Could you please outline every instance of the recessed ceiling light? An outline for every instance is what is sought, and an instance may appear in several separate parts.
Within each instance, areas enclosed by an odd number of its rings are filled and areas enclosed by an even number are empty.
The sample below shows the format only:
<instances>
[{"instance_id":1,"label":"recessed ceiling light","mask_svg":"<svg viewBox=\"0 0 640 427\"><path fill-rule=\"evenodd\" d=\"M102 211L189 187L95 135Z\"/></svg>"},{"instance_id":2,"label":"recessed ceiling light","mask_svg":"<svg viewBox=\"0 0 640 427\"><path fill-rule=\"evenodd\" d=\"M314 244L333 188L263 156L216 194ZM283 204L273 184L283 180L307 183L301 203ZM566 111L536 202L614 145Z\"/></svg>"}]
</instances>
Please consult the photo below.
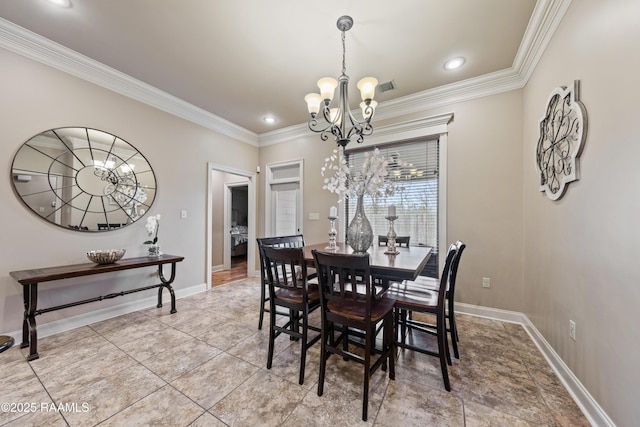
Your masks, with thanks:
<instances>
[{"instance_id":1,"label":"recessed ceiling light","mask_svg":"<svg viewBox=\"0 0 640 427\"><path fill-rule=\"evenodd\" d=\"M274 124L276 122L276 118L272 116L265 116L263 119L265 123L270 124Z\"/></svg>"},{"instance_id":2,"label":"recessed ceiling light","mask_svg":"<svg viewBox=\"0 0 640 427\"><path fill-rule=\"evenodd\" d=\"M71 4L70 0L48 0L52 3L58 6L67 8L71 6Z\"/></svg>"},{"instance_id":3,"label":"recessed ceiling light","mask_svg":"<svg viewBox=\"0 0 640 427\"><path fill-rule=\"evenodd\" d=\"M466 59L463 57L457 57L447 61L444 65L445 70L452 70L456 69L460 67L465 63Z\"/></svg>"}]
</instances>

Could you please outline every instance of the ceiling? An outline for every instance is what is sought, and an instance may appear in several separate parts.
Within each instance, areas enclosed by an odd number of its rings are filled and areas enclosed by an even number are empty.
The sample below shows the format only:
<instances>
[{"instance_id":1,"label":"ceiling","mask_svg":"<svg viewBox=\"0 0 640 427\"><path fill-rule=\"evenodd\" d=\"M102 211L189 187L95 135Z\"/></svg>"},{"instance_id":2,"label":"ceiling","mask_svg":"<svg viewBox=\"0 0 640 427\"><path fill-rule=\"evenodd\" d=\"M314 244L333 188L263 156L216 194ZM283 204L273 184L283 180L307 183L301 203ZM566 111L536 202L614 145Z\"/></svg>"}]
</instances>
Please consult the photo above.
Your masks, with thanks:
<instances>
[{"instance_id":1,"label":"ceiling","mask_svg":"<svg viewBox=\"0 0 640 427\"><path fill-rule=\"evenodd\" d=\"M381 82L394 81L396 89L375 95L381 109L389 101L512 67L536 5L536 0L325 0L321 2L294 0L245 0L239 1L207 0L71 0L71 8L62 8L44 0L0 0L0 17L257 134L302 124L309 120L303 96L318 91L315 81L324 76L339 77L342 65L342 45L336 22L341 15L352 15L355 24L346 34L346 70L351 79L350 90L354 109L360 101L355 84L361 77L374 76ZM446 60L463 55L467 62L458 70L446 71L443 66ZM262 119L268 115L275 116L276 124L268 125Z\"/></svg>"}]
</instances>

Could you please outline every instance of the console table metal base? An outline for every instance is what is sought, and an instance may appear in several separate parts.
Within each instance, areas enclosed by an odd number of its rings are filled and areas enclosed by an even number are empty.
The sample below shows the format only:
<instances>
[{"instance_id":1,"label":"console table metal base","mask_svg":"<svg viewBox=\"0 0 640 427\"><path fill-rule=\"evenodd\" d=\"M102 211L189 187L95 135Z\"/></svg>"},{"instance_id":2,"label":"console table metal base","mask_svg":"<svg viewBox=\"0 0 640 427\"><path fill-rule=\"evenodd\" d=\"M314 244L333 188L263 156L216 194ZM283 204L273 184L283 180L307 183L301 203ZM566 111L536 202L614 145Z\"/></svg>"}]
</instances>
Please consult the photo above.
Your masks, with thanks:
<instances>
[{"instance_id":1,"label":"console table metal base","mask_svg":"<svg viewBox=\"0 0 640 427\"><path fill-rule=\"evenodd\" d=\"M176 263L181 261L185 258L168 255L162 255L155 259L146 257L127 259L115 264L111 264L104 266L97 266L93 264L87 264L11 272L10 275L23 284L23 292L24 312L21 348L30 347L28 358L29 361L39 358L37 347L37 326L35 317L41 314L85 304L152 289L158 288L158 308L163 307L162 298L163 289L168 289L171 300L171 314L176 313L175 293L171 285L175 278L175 269ZM105 295L83 300L41 309L37 309L38 287L39 282L89 275L156 265L161 283ZM163 264L171 264L171 273L168 279L163 275Z\"/></svg>"}]
</instances>

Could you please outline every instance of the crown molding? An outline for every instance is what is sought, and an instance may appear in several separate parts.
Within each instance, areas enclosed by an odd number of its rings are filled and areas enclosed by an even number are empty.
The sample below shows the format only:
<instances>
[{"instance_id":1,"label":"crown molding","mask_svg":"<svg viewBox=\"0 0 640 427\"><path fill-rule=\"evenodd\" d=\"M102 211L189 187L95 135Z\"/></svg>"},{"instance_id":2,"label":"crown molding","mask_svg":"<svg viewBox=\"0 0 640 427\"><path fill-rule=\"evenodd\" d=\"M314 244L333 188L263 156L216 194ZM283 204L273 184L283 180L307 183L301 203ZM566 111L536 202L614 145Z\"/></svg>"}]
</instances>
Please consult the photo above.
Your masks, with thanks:
<instances>
[{"instance_id":1,"label":"crown molding","mask_svg":"<svg viewBox=\"0 0 640 427\"><path fill-rule=\"evenodd\" d=\"M457 103L521 88L523 87L521 77L511 69L507 69L432 89L382 103L377 106L374 117L379 120L390 119L439 107L447 106ZM264 133L259 135L259 146L262 147L306 137L310 134L306 123ZM378 135L381 129L374 126L374 135Z\"/></svg>"},{"instance_id":2,"label":"crown molding","mask_svg":"<svg viewBox=\"0 0 640 427\"><path fill-rule=\"evenodd\" d=\"M429 109L446 106L504 92L522 88L524 85L518 73L510 68L431 89L382 103L376 108L376 117L381 120L390 119L396 117L420 112Z\"/></svg>"},{"instance_id":3,"label":"crown molding","mask_svg":"<svg viewBox=\"0 0 640 427\"><path fill-rule=\"evenodd\" d=\"M251 145L258 146L258 135L224 119L165 92L83 55L25 29L0 17L0 47L74 76L153 107Z\"/></svg>"},{"instance_id":4,"label":"crown molding","mask_svg":"<svg viewBox=\"0 0 640 427\"><path fill-rule=\"evenodd\" d=\"M530 77L548 44L562 20L572 1L573 0L538 0L535 7L528 25L526 29L519 49L514 60L512 68L521 76L524 86Z\"/></svg>"},{"instance_id":5,"label":"crown molding","mask_svg":"<svg viewBox=\"0 0 640 427\"><path fill-rule=\"evenodd\" d=\"M527 82L568 8L572 0L537 0L535 7L512 66L506 69L416 93L379 104L376 109L375 118L379 120L391 119L405 115L419 113L426 110L450 105L483 97L523 88ZM265 133L259 135L260 147L271 145L299 138L309 134L306 123Z\"/></svg>"},{"instance_id":6,"label":"crown molding","mask_svg":"<svg viewBox=\"0 0 640 427\"><path fill-rule=\"evenodd\" d=\"M264 147L284 142L308 137L311 134L307 124L304 123L270 131L259 135L259 146Z\"/></svg>"},{"instance_id":7,"label":"crown molding","mask_svg":"<svg viewBox=\"0 0 640 427\"><path fill-rule=\"evenodd\" d=\"M29 31L0 17L0 47L62 71L153 107L251 145L261 147L308 136L307 124L296 125L258 135L154 87ZM572 0L538 0L536 4L513 64L510 68L417 93L380 104L376 110L376 118L383 120L398 117L513 90L524 87L568 8Z\"/></svg>"}]
</instances>

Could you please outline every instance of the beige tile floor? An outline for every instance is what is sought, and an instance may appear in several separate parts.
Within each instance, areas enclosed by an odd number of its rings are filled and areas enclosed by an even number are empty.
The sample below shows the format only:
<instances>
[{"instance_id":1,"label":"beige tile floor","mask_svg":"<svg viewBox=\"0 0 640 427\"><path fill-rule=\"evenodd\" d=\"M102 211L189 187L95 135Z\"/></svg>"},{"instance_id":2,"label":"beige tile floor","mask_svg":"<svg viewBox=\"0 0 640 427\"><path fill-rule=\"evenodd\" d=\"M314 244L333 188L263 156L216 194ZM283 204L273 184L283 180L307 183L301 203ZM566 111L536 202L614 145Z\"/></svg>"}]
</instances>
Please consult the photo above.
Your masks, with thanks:
<instances>
[{"instance_id":1,"label":"beige tile floor","mask_svg":"<svg viewBox=\"0 0 640 427\"><path fill-rule=\"evenodd\" d=\"M299 346L282 336L276 342L276 356L271 370L266 370L267 330L257 331L258 282L253 278L216 287L205 293L178 300L178 313L171 315L168 307L146 309L39 340L40 359L30 362L25 361L26 350L15 346L0 354L3 375L0 402L9 402L22 412L0 412L0 425L15 426L155 426L160 425L173 426L342 426L346 425L405 426L588 426L587 421L521 326L462 315L458 315L461 357L450 369L452 392L445 392L437 358L408 351L400 352L396 367L396 378L393 382L381 371L375 372L371 384L368 422L361 421L362 366L333 356L329 359L323 397L317 396L319 345L311 348L307 359L305 383L298 386Z\"/></svg>"}]
</instances>

